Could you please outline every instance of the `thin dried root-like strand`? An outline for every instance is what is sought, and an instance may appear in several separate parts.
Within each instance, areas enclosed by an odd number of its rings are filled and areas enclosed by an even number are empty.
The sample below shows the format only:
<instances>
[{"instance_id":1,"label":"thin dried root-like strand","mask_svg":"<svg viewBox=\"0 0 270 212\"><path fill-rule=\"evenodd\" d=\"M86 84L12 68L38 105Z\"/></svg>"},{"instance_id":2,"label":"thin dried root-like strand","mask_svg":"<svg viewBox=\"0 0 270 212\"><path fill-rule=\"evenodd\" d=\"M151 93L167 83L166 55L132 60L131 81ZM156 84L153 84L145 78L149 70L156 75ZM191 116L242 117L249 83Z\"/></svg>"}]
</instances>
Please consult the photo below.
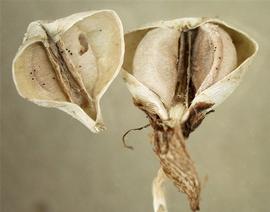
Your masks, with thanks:
<instances>
[{"instance_id":1,"label":"thin dried root-like strand","mask_svg":"<svg viewBox=\"0 0 270 212\"><path fill-rule=\"evenodd\" d=\"M147 124L141 127L131 129L126 132L125 133L122 137L122 140L124 147L129 149L134 150L134 147L127 144L126 143L125 137L132 131L136 131L141 130L150 126L150 124Z\"/></svg>"},{"instance_id":2,"label":"thin dried root-like strand","mask_svg":"<svg viewBox=\"0 0 270 212\"><path fill-rule=\"evenodd\" d=\"M165 185L164 185L166 178L167 178L162 169L161 167L158 171L157 176L155 177L153 181L152 188L153 202L154 212L168 212L167 207L164 188Z\"/></svg>"},{"instance_id":3,"label":"thin dried root-like strand","mask_svg":"<svg viewBox=\"0 0 270 212\"><path fill-rule=\"evenodd\" d=\"M185 145L185 141L180 127L176 127L174 128L168 128L163 131L154 131L154 150L159 158L160 159L160 163L164 172L169 179L173 181L173 182L180 191L186 194L189 200L190 206L193 211L199 210L200 192L201 188L198 176L193 162L190 157L188 153Z\"/></svg>"}]
</instances>

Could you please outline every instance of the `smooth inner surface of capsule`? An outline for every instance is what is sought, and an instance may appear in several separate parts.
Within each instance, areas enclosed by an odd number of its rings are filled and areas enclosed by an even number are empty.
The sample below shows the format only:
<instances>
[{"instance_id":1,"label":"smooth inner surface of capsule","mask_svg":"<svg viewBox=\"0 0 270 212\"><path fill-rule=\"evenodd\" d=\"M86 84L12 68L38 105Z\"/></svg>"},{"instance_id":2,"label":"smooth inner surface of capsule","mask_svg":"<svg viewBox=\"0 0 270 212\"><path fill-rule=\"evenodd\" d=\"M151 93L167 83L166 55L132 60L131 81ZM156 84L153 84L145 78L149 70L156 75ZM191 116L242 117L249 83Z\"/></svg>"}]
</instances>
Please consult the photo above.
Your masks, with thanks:
<instances>
[{"instance_id":1,"label":"smooth inner surface of capsule","mask_svg":"<svg viewBox=\"0 0 270 212\"><path fill-rule=\"evenodd\" d=\"M194 29L184 31L168 28L156 28L149 31L140 42L135 53L133 63L133 73L136 78L159 96L164 105L168 108L178 102L182 102L188 107L195 95L201 92L219 80L223 78L233 70L237 65L237 53L231 37L221 26L213 23L206 23Z\"/></svg>"}]
</instances>

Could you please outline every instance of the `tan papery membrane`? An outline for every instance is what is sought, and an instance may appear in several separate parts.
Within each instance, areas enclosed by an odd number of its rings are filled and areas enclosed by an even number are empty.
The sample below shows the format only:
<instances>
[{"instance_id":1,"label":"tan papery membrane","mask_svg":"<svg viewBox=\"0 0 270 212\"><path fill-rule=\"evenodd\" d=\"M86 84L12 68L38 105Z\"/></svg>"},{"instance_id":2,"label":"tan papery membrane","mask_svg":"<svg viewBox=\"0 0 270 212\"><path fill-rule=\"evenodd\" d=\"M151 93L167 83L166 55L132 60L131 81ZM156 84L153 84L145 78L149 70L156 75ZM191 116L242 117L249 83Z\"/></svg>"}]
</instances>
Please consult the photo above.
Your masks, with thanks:
<instances>
[{"instance_id":1,"label":"tan papery membrane","mask_svg":"<svg viewBox=\"0 0 270 212\"><path fill-rule=\"evenodd\" d=\"M153 129L153 140L154 150L160 160L161 168L153 184L154 211L167 211L164 193L162 186L165 176L173 182L179 190L187 195L192 211L199 210L201 186L194 164L186 149L186 140L191 132L196 129L208 113L225 100L237 87L258 49L257 43L246 34L217 19L203 18L184 18L168 21L163 21L151 24L127 33L125 37L125 57L123 67L123 77L133 97L134 104L146 113ZM177 54L175 49L176 45L178 49Z\"/></svg>"},{"instance_id":2,"label":"tan papery membrane","mask_svg":"<svg viewBox=\"0 0 270 212\"><path fill-rule=\"evenodd\" d=\"M29 25L22 44L17 53L13 61L13 78L17 89L20 95L30 101L42 106L57 108L69 114L81 122L93 132L98 132L104 129L104 126L100 109L100 100L106 90L119 72L123 61L124 52L123 29L121 21L116 13L110 10L101 10L99 11L91 11L78 13L52 22L46 21L37 21L33 22Z\"/></svg>"}]
</instances>

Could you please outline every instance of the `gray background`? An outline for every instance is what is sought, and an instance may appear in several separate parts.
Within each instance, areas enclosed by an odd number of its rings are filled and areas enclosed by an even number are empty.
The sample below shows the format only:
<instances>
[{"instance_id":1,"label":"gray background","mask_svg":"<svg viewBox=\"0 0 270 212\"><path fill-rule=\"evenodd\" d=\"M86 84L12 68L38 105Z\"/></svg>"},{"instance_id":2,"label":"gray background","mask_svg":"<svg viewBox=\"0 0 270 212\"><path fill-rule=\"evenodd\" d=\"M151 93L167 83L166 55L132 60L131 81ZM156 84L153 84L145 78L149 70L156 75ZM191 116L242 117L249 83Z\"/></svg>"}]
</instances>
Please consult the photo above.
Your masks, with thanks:
<instances>
[{"instance_id":1,"label":"gray background","mask_svg":"<svg viewBox=\"0 0 270 212\"><path fill-rule=\"evenodd\" d=\"M93 134L81 124L61 111L39 107L19 97L15 89L11 76L11 62L20 44L29 22L39 19L54 19L80 11L106 8L115 9L122 20L126 31L145 23L163 19L170 19L188 16L201 16L218 17L248 33L257 40L260 46L260 51L241 85L226 102L219 107L216 112L208 116L199 129L191 135L188 146L202 180L207 174L209 178L202 191L201 212L254 211L265 212L269 211L270 180L269 154L270 120L269 111L270 49L269 34L270 4L266 2L173 2L95 1L11 1L1 1L1 155L1 212L81 212L152 211L151 182L158 168L158 161L153 153L149 141L150 128L130 135L127 141L136 147L134 152L124 149L121 142L121 135L128 129L148 123L144 114L132 105L131 97L120 77L116 79L102 100L103 114L108 130L98 135ZM169 184L168 189L169 211L190 211L185 197Z\"/></svg>"}]
</instances>

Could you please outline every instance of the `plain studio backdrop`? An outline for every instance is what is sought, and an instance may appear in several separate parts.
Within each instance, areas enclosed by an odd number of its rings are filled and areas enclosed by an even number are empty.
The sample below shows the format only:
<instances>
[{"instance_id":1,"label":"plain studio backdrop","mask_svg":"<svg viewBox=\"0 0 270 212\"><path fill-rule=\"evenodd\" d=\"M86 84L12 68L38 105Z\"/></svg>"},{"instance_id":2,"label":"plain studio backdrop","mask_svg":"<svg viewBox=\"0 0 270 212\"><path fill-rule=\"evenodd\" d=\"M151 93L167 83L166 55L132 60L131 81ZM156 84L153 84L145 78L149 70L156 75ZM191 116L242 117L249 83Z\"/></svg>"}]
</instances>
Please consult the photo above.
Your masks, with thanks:
<instances>
[{"instance_id":1,"label":"plain studio backdrop","mask_svg":"<svg viewBox=\"0 0 270 212\"><path fill-rule=\"evenodd\" d=\"M1 175L1 212L117 212L121 211L136 212L152 212L151 183L159 167L158 158L154 155L149 139L150 128L128 135L128 142L135 147L134 152L124 148L120 139L126 130L147 124L144 113L133 106L131 97L120 74L103 97L101 104L104 119L108 130L98 135L92 133L79 122L59 110L40 107L19 97L12 82L11 64L29 23L34 20L47 19L51 20L81 11L106 8L115 10L121 18L126 31L146 23L164 19L198 16L219 18L247 33L259 43L261 49L239 87L217 110L206 118L201 126L193 133L188 141L188 148L195 162L201 179L208 175L208 181L203 184L201 212L227 212L231 211L260 212L268 212L270 207L270 168L269 164L270 160L270 117L269 113L270 95L270 49L269 34L270 4L266 2L222 1L215 2L119 1L66 1L62 0L46 1L1 1ZM185 196L169 183L167 191L169 212L189 211L188 203Z\"/></svg>"}]
</instances>

